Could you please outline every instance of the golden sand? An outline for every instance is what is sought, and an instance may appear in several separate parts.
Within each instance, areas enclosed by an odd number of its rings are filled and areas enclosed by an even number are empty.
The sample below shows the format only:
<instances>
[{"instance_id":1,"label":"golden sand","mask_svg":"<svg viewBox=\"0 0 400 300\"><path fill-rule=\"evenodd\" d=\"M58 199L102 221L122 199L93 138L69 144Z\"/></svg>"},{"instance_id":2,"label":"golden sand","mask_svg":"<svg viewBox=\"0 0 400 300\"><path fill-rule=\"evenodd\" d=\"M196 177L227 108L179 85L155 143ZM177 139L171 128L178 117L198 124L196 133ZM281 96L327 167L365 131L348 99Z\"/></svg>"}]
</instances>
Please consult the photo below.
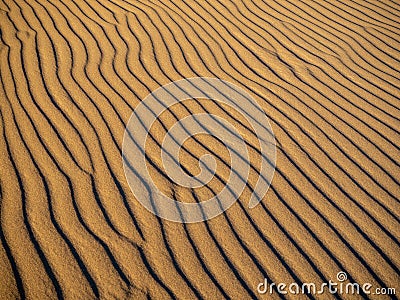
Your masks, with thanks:
<instances>
[{"instance_id":1,"label":"golden sand","mask_svg":"<svg viewBox=\"0 0 400 300\"><path fill-rule=\"evenodd\" d=\"M369 283L375 288L395 287L400 293L400 184L400 70L400 2L392 0L360 0L198 1L112 0L88 1L0 0L0 218L0 299L95 299L221 299L280 298L279 293L259 295L256 288L265 278L276 283L329 282L341 271L347 274L348 282ZM237 202L221 215L209 221L193 224L174 223L156 217L138 202L127 183L122 166L121 149L125 126L134 108L153 90L175 80L199 76L224 79L246 90L264 110L273 128L277 144L276 170L271 187L259 206L248 208L251 190L247 187ZM153 166L161 166L159 141L166 135L161 124L171 128L174 119L166 113L155 127L148 147L152 177L161 189L178 200L191 202L207 199L223 188L224 181L213 179L206 187L191 191L175 185ZM200 136L195 140L188 140L181 157L183 165L196 174L200 171L195 158L211 151L215 156L221 179L229 176L224 162L228 159L224 146L209 136ZM209 101L196 100L172 109L178 119L205 109L225 118L242 132L249 144L257 148L257 142L240 116ZM259 152L249 149L251 160L256 170L259 163ZM256 182L258 174L253 169L247 179L250 187ZM326 299L335 297L326 293L308 297ZM385 299L393 296L367 295L372 299ZM338 295L345 299L363 296Z\"/></svg>"}]
</instances>

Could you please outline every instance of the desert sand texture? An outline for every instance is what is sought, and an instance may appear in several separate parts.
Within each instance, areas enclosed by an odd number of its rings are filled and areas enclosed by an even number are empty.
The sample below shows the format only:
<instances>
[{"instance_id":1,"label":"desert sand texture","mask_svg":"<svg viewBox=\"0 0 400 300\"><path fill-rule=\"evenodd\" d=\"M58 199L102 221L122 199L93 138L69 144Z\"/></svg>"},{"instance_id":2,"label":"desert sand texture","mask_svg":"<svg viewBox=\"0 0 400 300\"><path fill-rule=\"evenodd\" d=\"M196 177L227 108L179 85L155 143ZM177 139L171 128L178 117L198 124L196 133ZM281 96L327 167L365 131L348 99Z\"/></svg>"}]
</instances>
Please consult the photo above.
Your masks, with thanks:
<instances>
[{"instance_id":1,"label":"desert sand texture","mask_svg":"<svg viewBox=\"0 0 400 300\"><path fill-rule=\"evenodd\" d=\"M400 291L400 2L395 0L220 0L216 1L184 0L81 0L0 0L0 299L397 299L398 295L377 295L377 288ZM269 120L276 139L276 168L270 188L259 204L252 209L247 205L260 175L261 153L257 137L243 114L209 99L189 99L166 110L155 122L146 141L146 160L151 177L162 192L177 201L193 203L205 201L222 191L229 177L230 154L220 140L205 133L185 140L178 159L188 175L199 174L199 157L212 153L216 164L216 175L203 187L186 188L175 183L164 171L161 159L162 142L176 121L195 114L212 114L224 119L240 132L247 146L251 166L243 193L231 207L217 217L198 223L170 222L149 212L136 198L125 177L121 155L125 127L133 111L149 93L170 82L191 77L219 78L238 86L254 98ZM337 279L339 271L348 276L344 283L371 283L370 294L280 294L276 286L263 295L258 289L260 283L313 283L317 286Z\"/></svg>"}]
</instances>

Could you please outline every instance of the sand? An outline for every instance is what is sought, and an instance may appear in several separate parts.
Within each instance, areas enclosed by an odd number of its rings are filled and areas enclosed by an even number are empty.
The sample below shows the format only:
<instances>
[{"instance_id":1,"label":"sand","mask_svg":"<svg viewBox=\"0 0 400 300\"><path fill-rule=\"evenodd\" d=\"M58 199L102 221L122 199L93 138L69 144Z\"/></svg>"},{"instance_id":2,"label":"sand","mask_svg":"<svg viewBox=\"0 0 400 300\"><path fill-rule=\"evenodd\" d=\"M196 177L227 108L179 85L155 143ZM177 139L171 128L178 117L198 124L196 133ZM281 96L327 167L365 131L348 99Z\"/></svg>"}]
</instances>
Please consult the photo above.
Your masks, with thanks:
<instances>
[{"instance_id":1,"label":"sand","mask_svg":"<svg viewBox=\"0 0 400 300\"><path fill-rule=\"evenodd\" d=\"M400 2L392 0L359 0L197 1L113 0L109 1L23 0L0 0L0 243L0 299L170 299L236 299L305 298L384 299L397 296L373 296L377 288L396 288L400 293L400 183ZM181 154L181 164L194 174L199 172L198 157L209 152L214 155L219 175L202 188L188 189L175 184L161 171L160 142L176 120L197 113L211 113L226 119L242 133L248 146L252 166L245 189L238 201L222 214L208 221L191 224L171 222L155 216L138 202L125 177L121 155L125 127L135 107L156 88L179 79L193 77L220 78L236 85L251 95L266 113L276 138L276 169L271 186L259 205L250 210L248 203L259 174L260 156L257 140L239 113L199 98L176 106L162 116L154 127L147 148L150 174L161 191L177 200L185 202L205 201L224 188L229 171L229 155L221 142L205 134L186 141ZM322 283L337 279L338 272L346 272L348 282L372 284L371 295L280 295L275 287L272 294L260 294L256 287L265 280L276 283Z\"/></svg>"}]
</instances>

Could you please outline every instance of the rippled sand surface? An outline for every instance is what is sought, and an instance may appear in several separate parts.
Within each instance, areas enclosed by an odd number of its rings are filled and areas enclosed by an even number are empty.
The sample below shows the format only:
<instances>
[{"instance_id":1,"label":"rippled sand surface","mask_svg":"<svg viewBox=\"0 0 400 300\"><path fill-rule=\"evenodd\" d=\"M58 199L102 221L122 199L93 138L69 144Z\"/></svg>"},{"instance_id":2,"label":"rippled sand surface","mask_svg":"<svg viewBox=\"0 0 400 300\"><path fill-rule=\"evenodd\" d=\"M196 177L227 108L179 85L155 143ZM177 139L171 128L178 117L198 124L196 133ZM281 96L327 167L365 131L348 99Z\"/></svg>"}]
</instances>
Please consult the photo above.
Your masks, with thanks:
<instances>
[{"instance_id":1,"label":"rippled sand surface","mask_svg":"<svg viewBox=\"0 0 400 300\"><path fill-rule=\"evenodd\" d=\"M257 286L264 281L287 284L309 282L319 285L330 280L338 281L337 273L346 272L348 282L371 283L371 289L393 287L400 293L400 175L400 2L393 0L289 0L267 1L250 0L228 1L87 0L83 1L51 0L0 0L0 299L170 299L247 299L294 298L288 295L258 293ZM171 222L155 216L138 202L125 177L121 155L125 127L135 107L156 88L179 79L194 77L220 78L243 89L253 97L268 117L276 138L276 170L269 190L259 205L250 210L248 203L259 175L260 155L259 144L243 116L230 108L205 99L195 99L176 105L160 117L154 127L146 149L149 172L160 190L178 201L194 202L207 200L224 188L229 172L229 153L219 140L205 134L186 140L181 152L181 164L190 175L199 173L199 157L210 152L216 160L217 174L205 187L189 189L178 186L163 172L160 151L162 139L177 120L199 113L213 114L225 119L242 133L248 147L252 166L241 198L220 216L204 222L189 224ZM338 298L387 299L394 296L361 295L353 296L342 294ZM301 295L296 297L327 299L336 297L326 292L322 295Z\"/></svg>"}]
</instances>

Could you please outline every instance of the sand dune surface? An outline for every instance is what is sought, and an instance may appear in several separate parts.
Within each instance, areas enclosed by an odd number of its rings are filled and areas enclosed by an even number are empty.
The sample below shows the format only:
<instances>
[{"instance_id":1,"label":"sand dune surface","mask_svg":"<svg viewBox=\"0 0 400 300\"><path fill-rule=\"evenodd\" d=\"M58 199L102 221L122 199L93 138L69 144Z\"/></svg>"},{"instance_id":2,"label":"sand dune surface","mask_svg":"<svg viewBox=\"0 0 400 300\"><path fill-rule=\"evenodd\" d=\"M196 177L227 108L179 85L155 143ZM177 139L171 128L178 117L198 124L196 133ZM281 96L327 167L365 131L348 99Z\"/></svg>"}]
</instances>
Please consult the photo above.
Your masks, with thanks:
<instances>
[{"instance_id":1,"label":"sand dune surface","mask_svg":"<svg viewBox=\"0 0 400 300\"><path fill-rule=\"evenodd\" d=\"M397 299L395 295L376 295L400 292L400 16L400 2L393 0L280 0L274 1L240 0L199 1L195 0L98 0L73 1L61 0L0 0L0 299L287 299ZM238 164L243 190L231 207L219 215L206 221L193 223L172 222L156 216L139 202L125 175L122 156L125 128L133 112L148 94L166 84L182 79L195 77L217 78L233 84L253 98L269 121L276 145L275 171L268 191L254 208L248 206L260 176L264 174L262 145L251 124L261 121L258 117L251 120L235 108L206 98L187 99L165 110L149 130L143 159L157 189L172 199L185 203L201 203L221 192L229 181L232 155L220 139L204 132L186 139L179 151L180 166L189 177L201 172L200 156L212 154L217 172L203 187L184 188L168 177L162 161L162 143L176 122L197 114L213 115L229 123L243 139L250 164L248 173ZM371 284L370 294L322 293L280 294L275 284L270 291L259 293L265 280L269 283L313 283L317 286L327 282Z\"/></svg>"}]
</instances>

